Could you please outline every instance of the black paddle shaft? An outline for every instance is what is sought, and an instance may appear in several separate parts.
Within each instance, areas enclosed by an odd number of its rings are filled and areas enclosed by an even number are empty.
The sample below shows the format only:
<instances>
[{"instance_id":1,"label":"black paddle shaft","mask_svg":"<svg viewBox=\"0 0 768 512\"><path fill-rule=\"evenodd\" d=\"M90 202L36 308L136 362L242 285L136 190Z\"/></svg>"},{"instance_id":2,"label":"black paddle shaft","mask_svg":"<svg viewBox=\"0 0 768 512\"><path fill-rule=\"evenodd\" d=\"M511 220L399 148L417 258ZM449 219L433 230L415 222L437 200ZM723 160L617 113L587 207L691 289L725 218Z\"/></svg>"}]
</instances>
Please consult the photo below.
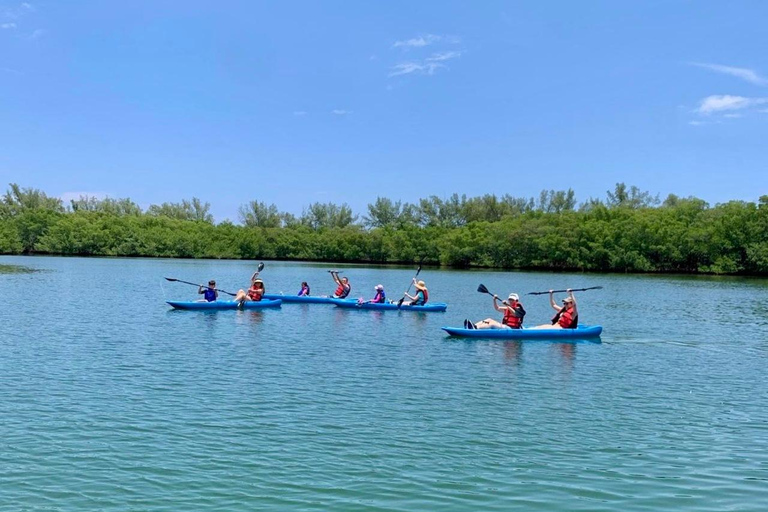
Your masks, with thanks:
<instances>
[{"instance_id":1,"label":"black paddle shaft","mask_svg":"<svg viewBox=\"0 0 768 512\"><path fill-rule=\"evenodd\" d=\"M408 287L402 298L398 301L397 307L400 308L402 305L405 299L405 295L409 293L410 290L413 283L414 282L410 282ZM420 264L417 269L414 279L419 276L421 269L422 271L422 265Z\"/></svg>"},{"instance_id":2,"label":"black paddle shaft","mask_svg":"<svg viewBox=\"0 0 768 512\"><path fill-rule=\"evenodd\" d=\"M577 291L585 291L589 290L602 289L604 286L597 286L593 287L590 287L578 289L571 289L570 292ZM526 295L541 295L550 293L550 291L545 291L541 292L530 292ZM570 291L566 289L560 290L552 290L552 293L564 293Z\"/></svg>"},{"instance_id":3,"label":"black paddle shaft","mask_svg":"<svg viewBox=\"0 0 768 512\"><path fill-rule=\"evenodd\" d=\"M165 277L166 280L173 282L178 282L204 288L209 288L207 287L209 286L196 283L186 281L178 279ZM212 288L215 290L232 296L236 296L236 294L228 291L217 288Z\"/></svg>"}]
</instances>

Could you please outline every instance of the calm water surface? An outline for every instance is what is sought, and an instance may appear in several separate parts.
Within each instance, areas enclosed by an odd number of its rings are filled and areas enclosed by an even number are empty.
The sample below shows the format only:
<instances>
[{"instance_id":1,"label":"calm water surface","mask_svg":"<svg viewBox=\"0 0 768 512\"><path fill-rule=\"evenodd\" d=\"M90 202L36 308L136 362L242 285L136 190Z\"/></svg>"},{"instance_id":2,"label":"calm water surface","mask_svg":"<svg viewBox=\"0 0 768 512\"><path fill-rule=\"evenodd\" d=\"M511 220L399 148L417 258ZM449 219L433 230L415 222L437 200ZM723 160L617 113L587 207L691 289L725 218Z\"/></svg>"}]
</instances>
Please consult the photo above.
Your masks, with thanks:
<instances>
[{"instance_id":1,"label":"calm water surface","mask_svg":"<svg viewBox=\"0 0 768 512\"><path fill-rule=\"evenodd\" d=\"M170 311L164 299L196 299L194 287L165 281L164 275L202 283L214 277L221 288L233 291L246 285L255 262L1 257L0 264L23 265L43 272L0 274L0 510L122 510L321 511L621 510L762 511L768 506L768 281L753 279L447 271L423 270L433 300L450 302L447 314L347 311L321 305L285 305L281 310L200 312ZM498 294L601 285L605 289L578 294L582 323L604 325L602 341L584 343L464 341L446 338L439 327L494 315L489 297L474 292L480 282ZM309 280L316 295L334 290L325 265L268 262L262 275L270 292L296 293L301 280ZM414 269L343 267L353 284L353 296L373 297L373 285L383 283L392 298L406 288ZM524 298L528 325L544 323L551 315L546 296Z\"/></svg>"}]
</instances>

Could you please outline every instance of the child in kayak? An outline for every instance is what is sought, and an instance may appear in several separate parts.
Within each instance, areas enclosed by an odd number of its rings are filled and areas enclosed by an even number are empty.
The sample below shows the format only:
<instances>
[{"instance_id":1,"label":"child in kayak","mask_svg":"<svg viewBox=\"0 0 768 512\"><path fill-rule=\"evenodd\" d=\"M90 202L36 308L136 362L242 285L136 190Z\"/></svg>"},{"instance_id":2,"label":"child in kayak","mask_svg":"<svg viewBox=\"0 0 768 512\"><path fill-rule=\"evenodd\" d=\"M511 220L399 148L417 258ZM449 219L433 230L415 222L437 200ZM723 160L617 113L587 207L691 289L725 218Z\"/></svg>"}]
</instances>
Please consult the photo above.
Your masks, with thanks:
<instances>
[{"instance_id":1,"label":"child in kayak","mask_svg":"<svg viewBox=\"0 0 768 512\"><path fill-rule=\"evenodd\" d=\"M251 278L251 286L247 291L247 292L242 289L238 291L234 300L242 305L246 301L261 301L265 292L265 288L262 280L258 278L259 273L257 270Z\"/></svg>"},{"instance_id":2,"label":"child in kayak","mask_svg":"<svg viewBox=\"0 0 768 512\"><path fill-rule=\"evenodd\" d=\"M550 324L545 324L535 327L535 329L574 329L578 327L578 312L575 298L571 289L567 289L568 297L562 299L563 306L558 305L554 299L553 290L549 291L550 306L557 311Z\"/></svg>"},{"instance_id":3,"label":"child in kayak","mask_svg":"<svg viewBox=\"0 0 768 512\"><path fill-rule=\"evenodd\" d=\"M382 304L386 302L386 296L383 285L379 284L374 287L376 294L372 300L364 301L360 300L360 303L365 303Z\"/></svg>"},{"instance_id":4,"label":"child in kayak","mask_svg":"<svg viewBox=\"0 0 768 512\"><path fill-rule=\"evenodd\" d=\"M301 289L298 294L298 296L305 297L310 296L310 288L307 282L302 282L301 285Z\"/></svg>"},{"instance_id":5,"label":"child in kayak","mask_svg":"<svg viewBox=\"0 0 768 512\"><path fill-rule=\"evenodd\" d=\"M413 283L416 288L416 294L412 296L406 292L405 296L412 300L408 305L417 306L425 305L428 301L428 290L426 286L424 281L417 281L416 278L413 278Z\"/></svg>"},{"instance_id":6,"label":"child in kayak","mask_svg":"<svg viewBox=\"0 0 768 512\"><path fill-rule=\"evenodd\" d=\"M216 283L214 280L210 280L207 287L200 285L199 287L198 294L204 294L204 299L198 302L213 302L217 300L218 296L218 292L215 287L216 287Z\"/></svg>"},{"instance_id":7,"label":"child in kayak","mask_svg":"<svg viewBox=\"0 0 768 512\"><path fill-rule=\"evenodd\" d=\"M339 271L330 271L333 279L338 285L338 286L331 298L346 298L349 294L351 290L351 286L347 277L339 278Z\"/></svg>"},{"instance_id":8,"label":"child in kayak","mask_svg":"<svg viewBox=\"0 0 768 512\"><path fill-rule=\"evenodd\" d=\"M519 296L514 293L510 293L506 302L502 302L500 306L498 303L500 297L493 295L493 307L504 315L501 323L489 317L475 324L466 319L464 323L465 328L472 329L506 329L504 328L518 329L522 328L523 319L526 312L519 300Z\"/></svg>"}]
</instances>

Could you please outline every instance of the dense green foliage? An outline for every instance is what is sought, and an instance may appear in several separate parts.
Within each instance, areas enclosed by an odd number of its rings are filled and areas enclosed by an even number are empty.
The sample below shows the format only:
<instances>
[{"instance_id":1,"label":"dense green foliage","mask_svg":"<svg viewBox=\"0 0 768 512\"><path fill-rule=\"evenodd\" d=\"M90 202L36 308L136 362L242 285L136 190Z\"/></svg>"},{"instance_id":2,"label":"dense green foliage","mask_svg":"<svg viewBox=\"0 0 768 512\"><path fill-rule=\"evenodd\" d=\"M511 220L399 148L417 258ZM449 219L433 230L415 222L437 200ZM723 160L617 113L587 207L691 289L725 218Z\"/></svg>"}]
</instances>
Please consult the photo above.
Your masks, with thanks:
<instances>
[{"instance_id":1,"label":"dense green foliage","mask_svg":"<svg viewBox=\"0 0 768 512\"><path fill-rule=\"evenodd\" d=\"M661 204L657 197L620 183L604 200L591 199L578 206L572 191L543 191L538 200L490 195L472 198L455 195L445 199L432 196L410 205L378 197L361 219L346 205L316 203L308 206L300 217L278 211L276 206L254 201L240 207L241 226L227 221L214 225L209 204L198 199L152 206L145 212L129 199L99 199L84 197L65 207L60 200L35 189L23 189L13 183L0 202L0 254L39 254L208 258L275 259L389 263L423 261L428 264L513 268L637 272L670 272L768 275L768 196L762 196L758 203L733 201L711 207L702 200L671 195Z\"/></svg>"}]
</instances>

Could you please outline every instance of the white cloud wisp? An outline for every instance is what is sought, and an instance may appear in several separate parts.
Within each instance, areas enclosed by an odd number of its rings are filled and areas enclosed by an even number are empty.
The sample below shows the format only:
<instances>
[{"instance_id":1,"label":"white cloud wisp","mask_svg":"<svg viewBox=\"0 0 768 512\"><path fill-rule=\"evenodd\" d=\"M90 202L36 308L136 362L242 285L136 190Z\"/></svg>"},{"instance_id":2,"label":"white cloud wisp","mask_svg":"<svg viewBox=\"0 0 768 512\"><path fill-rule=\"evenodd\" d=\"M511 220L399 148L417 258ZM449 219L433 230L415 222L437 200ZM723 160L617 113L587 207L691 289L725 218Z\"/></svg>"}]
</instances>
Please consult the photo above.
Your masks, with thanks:
<instances>
[{"instance_id":1,"label":"white cloud wisp","mask_svg":"<svg viewBox=\"0 0 768 512\"><path fill-rule=\"evenodd\" d=\"M712 95L702 99L699 106L695 111L702 115L709 115L727 112L728 113L733 113L733 111L742 110L759 105L768 104L768 98L750 98L741 96L725 95Z\"/></svg>"},{"instance_id":2,"label":"white cloud wisp","mask_svg":"<svg viewBox=\"0 0 768 512\"><path fill-rule=\"evenodd\" d=\"M755 71L751 69L706 63L691 63L692 65L715 72L732 76L741 79L754 85L763 86L768 86L768 79L761 76Z\"/></svg>"},{"instance_id":3,"label":"white cloud wisp","mask_svg":"<svg viewBox=\"0 0 768 512\"><path fill-rule=\"evenodd\" d=\"M443 62L462 56L462 52L458 51L447 51L449 52L435 53L421 61L411 61L397 64L391 68L390 77L398 76L416 73L416 74L433 75L438 69L449 69Z\"/></svg>"},{"instance_id":4,"label":"white cloud wisp","mask_svg":"<svg viewBox=\"0 0 768 512\"><path fill-rule=\"evenodd\" d=\"M419 48L431 45L442 40L442 36L435 35L431 34L426 34L426 35L413 38L407 40L397 41L393 44L393 48L401 48L405 49L412 48Z\"/></svg>"}]
</instances>

